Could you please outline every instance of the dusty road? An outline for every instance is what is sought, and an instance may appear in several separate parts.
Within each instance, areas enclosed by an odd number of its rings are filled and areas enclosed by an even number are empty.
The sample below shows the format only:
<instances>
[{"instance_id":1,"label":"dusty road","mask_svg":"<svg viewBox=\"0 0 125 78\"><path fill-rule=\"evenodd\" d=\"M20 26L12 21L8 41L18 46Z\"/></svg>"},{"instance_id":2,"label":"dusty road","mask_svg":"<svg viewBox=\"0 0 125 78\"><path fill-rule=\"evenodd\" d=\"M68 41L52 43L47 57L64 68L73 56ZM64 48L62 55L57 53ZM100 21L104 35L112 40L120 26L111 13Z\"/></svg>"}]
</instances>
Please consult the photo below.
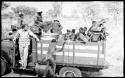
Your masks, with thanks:
<instances>
[{"instance_id":1,"label":"dusty road","mask_svg":"<svg viewBox=\"0 0 125 78\"><path fill-rule=\"evenodd\" d=\"M123 67L121 66L111 66L107 69L101 70L100 72L90 73L84 73L83 75L86 77L123 77ZM13 73L13 70L12 72L1 77L37 77L37 75L33 75L34 73L33 72L25 71L21 71L17 73Z\"/></svg>"}]
</instances>

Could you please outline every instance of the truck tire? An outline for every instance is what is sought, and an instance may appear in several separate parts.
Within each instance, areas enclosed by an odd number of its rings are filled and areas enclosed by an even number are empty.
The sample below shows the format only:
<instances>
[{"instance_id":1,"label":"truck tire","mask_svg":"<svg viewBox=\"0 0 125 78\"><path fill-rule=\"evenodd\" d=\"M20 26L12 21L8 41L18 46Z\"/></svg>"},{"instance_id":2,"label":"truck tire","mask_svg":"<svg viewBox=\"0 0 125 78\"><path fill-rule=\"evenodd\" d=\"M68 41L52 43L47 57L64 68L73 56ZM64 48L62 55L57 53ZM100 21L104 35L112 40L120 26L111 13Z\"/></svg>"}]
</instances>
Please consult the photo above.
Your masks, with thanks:
<instances>
[{"instance_id":1,"label":"truck tire","mask_svg":"<svg viewBox=\"0 0 125 78\"><path fill-rule=\"evenodd\" d=\"M2 58L1 60L1 76L5 74L7 67L6 63Z\"/></svg>"},{"instance_id":2,"label":"truck tire","mask_svg":"<svg viewBox=\"0 0 125 78\"><path fill-rule=\"evenodd\" d=\"M60 69L59 73L59 77L82 77L81 71L77 68L69 67L64 67Z\"/></svg>"}]
</instances>

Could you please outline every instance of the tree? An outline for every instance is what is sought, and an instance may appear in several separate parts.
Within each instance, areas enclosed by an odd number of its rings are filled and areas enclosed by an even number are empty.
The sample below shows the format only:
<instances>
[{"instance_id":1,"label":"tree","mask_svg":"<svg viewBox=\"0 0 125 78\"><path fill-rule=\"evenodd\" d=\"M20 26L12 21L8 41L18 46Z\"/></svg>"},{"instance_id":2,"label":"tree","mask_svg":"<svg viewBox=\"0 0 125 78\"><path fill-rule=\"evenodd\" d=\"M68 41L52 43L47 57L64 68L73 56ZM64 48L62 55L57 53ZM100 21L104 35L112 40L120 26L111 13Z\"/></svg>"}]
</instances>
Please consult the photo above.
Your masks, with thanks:
<instances>
[{"instance_id":1,"label":"tree","mask_svg":"<svg viewBox=\"0 0 125 78\"><path fill-rule=\"evenodd\" d=\"M108 13L112 18L115 22L116 23L116 27L118 22L118 21L121 16L123 12L123 2L115 2L117 1L112 2L108 3L108 2L103 5L107 8Z\"/></svg>"},{"instance_id":2,"label":"tree","mask_svg":"<svg viewBox=\"0 0 125 78\"><path fill-rule=\"evenodd\" d=\"M109 3L105 3L105 5L107 8L109 13L114 14L120 14L121 13L123 8L122 7L121 5L120 7L121 3L122 2L113 2Z\"/></svg>"},{"instance_id":3,"label":"tree","mask_svg":"<svg viewBox=\"0 0 125 78\"><path fill-rule=\"evenodd\" d=\"M36 11L36 8L29 7L22 5L24 6L18 6L14 8L12 8L13 12L16 14L18 14L20 12L24 13L26 15L31 15L31 16L35 15Z\"/></svg>"},{"instance_id":4,"label":"tree","mask_svg":"<svg viewBox=\"0 0 125 78\"><path fill-rule=\"evenodd\" d=\"M53 7L54 17L57 17L61 15L62 5L62 3L56 2L54 4L53 2Z\"/></svg>"},{"instance_id":5,"label":"tree","mask_svg":"<svg viewBox=\"0 0 125 78\"><path fill-rule=\"evenodd\" d=\"M100 18L100 14L101 6L100 8L101 5L96 3L90 2L82 2L78 3L77 7L78 5L78 9L84 22L86 26L90 26L91 21L96 20L98 20Z\"/></svg>"},{"instance_id":6,"label":"tree","mask_svg":"<svg viewBox=\"0 0 125 78\"><path fill-rule=\"evenodd\" d=\"M52 9L49 9L46 14L47 15L53 18L56 18L61 15L62 5L62 3L56 2L55 1L52 5Z\"/></svg>"},{"instance_id":7,"label":"tree","mask_svg":"<svg viewBox=\"0 0 125 78\"><path fill-rule=\"evenodd\" d=\"M54 17L54 13L52 9L49 9L46 14L48 16L53 18Z\"/></svg>"},{"instance_id":8,"label":"tree","mask_svg":"<svg viewBox=\"0 0 125 78\"><path fill-rule=\"evenodd\" d=\"M5 2L2 2L2 10L3 10L9 7L11 5Z\"/></svg>"}]
</instances>

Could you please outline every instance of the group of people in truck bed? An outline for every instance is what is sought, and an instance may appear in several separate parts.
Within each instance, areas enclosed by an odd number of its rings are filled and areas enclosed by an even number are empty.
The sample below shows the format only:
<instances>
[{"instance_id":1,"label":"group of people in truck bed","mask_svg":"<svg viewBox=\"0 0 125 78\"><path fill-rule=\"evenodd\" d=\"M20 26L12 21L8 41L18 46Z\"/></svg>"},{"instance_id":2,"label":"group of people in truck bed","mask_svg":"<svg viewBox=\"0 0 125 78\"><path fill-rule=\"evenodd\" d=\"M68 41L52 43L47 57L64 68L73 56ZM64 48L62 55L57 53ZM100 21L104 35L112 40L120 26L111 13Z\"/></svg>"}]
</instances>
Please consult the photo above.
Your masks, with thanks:
<instances>
[{"instance_id":1,"label":"group of people in truck bed","mask_svg":"<svg viewBox=\"0 0 125 78\"><path fill-rule=\"evenodd\" d=\"M99 41L104 40L106 39L106 35L105 28L103 25L105 21L103 18L102 20L98 22L94 21L93 20L92 25L88 31L87 33L87 27L82 28L84 27L80 27L78 32L76 34L76 30L74 29L71 30L67 29L67 33L63 34L64 41L65 40L77 41L75 40L80 41L83 43L91 42L95 42Z\"/></svg>"}]
</instances>

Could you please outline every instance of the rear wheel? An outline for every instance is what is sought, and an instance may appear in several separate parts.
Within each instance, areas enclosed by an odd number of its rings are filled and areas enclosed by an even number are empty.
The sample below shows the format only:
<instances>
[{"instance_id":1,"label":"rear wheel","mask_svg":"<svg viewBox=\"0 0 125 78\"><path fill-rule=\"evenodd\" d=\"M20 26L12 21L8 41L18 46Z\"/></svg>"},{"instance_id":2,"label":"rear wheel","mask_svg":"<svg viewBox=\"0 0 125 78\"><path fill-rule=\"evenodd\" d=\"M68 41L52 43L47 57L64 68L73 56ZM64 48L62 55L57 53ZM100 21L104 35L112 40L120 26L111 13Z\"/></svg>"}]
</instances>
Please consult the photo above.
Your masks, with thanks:
<instances>
[{"instance_id":1,"label":"rear wheel","mask_svg":"<svg viewBox=\"0 0 125 78\"><path fill-rule=\"evenodd\" d=\"M61 68L61 70L59 72L59 76L62 77L82 77L81 71L79 69L71 67L65 67Z\"/></svg>"},{"instance_id":2,"label":"rear wheel","mask_svg":"<svg viewBox=\"0 0 125 78\"><path fill-rule=\"evenodd\" d=\"M1 60L1 76L5 74L7 67L6 63L2 58Z\"/></svg>"}]
</instances>

